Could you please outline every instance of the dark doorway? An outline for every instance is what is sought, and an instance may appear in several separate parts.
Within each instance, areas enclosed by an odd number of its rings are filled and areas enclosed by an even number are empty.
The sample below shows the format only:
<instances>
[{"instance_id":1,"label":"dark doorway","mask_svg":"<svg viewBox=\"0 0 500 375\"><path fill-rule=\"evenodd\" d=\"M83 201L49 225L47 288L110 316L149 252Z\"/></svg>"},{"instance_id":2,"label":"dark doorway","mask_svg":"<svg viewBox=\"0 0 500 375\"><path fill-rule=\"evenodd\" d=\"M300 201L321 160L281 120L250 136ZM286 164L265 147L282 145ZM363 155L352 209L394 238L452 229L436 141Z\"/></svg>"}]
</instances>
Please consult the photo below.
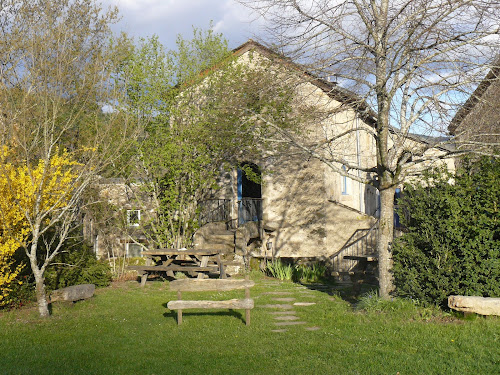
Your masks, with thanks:
<instances>
[{"instance_id":1,"label":"dark doorway","mask_svg":"<svg viewBox=\"0 0 500 375\"><path fill-rule=\"evenodd\" d=\"M262 220L262 201L261 178L261 172L259 167L252 163L243 163L238 170L238 205L239 209L238 216L239 216L238 221L240 225L250 221L258 221Z\"/></svg>"}]
</instances>

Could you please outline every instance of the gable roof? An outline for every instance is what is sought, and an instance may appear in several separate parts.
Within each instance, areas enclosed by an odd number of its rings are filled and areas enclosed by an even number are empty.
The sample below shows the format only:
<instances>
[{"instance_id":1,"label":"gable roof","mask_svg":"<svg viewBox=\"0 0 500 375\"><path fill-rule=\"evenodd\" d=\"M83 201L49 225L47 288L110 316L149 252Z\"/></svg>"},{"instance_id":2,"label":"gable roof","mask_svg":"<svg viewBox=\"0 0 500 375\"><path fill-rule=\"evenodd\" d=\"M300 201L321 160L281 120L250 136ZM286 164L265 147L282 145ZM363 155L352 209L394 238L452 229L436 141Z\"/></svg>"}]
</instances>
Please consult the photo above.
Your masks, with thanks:
<instances>
[{"instance_id":1,"label":"gable roof","mask_svg":"<svg viewBox=\"0 0 500 375\"><path fill-rule=\"evenodd\" d=\"M457 128L477 104L488 89L492 83L497 82L500 76L500 56L495 63L494 66L488 73L465 103L455 115L448 127L450 134L454 135Z\"/></svg>"},{"instance_id":2,"label":"gable roof","mask_svg":"<svg viewBox=\"0 0 500 375\"><path fill-rule=\"evenodd\" d=\"M375 126L377 114L367 103L354 93L338 86L334 83L321 78L309 72L302 66L294 62L289 58L276 52L269 48L251 39L233 50L233 54L238 57L253 49L271 60L277 60L280 64L297 72L308 82L319 88L331 98L354 109L367 124Z\"/></svg>"},{"instance_id":3,"label":"gable roof","mask_svg":"<svg viewBox=\"0 0 500 375\"><path fill-rule=\"evenodd\" d=\"M321 78L309 72L302 66L294 62L289 58L276 52L269 48L251 39L233 50L233 54L238 57L251 50L256 50L260 54L272 60L276 60L281 64L297 72L308 82L319 88L331 98L341 103L349 106L357 112L361 119L371 126L375 127L376 123L377 114L367 103L354 93L338 86L334 83ZM447 139L428 136L422 136L410 133L405 136L409 139L434 147ZM390 125L390 131L395 134L399 131ZM449 146L444 146L440 145L436 148L448 150Z\"/></svg>"}]
</instances>

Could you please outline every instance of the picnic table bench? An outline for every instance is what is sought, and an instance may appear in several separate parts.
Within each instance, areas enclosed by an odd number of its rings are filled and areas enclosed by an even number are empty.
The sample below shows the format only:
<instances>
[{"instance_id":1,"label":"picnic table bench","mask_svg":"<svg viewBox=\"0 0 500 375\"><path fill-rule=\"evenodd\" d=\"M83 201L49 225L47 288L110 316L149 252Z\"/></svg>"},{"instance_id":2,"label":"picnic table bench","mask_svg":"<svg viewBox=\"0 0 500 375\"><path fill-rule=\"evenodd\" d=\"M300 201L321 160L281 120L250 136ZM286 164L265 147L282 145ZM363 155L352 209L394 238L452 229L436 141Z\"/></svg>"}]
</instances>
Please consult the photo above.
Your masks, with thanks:
<instances>
[{"instance_id":1,"label":"picnic table bench","mask_svg":"<svg viewBox=\"0 0 500 375\"><path fill-rule=\"evenodd\" d=\"M254 306L254 300L250 298L250 292L249 288L254 286L254 282L250 280L246 277L245 279L182 279L170 282L170 289L177 292L177 300L169 301L166 307L171 310L177 310L177 319L178 325L182 325L182 312L186 309L243 309L246 311L245 320L246 325L250 325L250 311ZM209 300L182 300L182 292L218 291L216 292L229 291L239 289L245 289L245 299L234 299L217 301Z\"/></svg>"},{"instance_id":2,"label":"picnic table bench","mask_svg":"<svg viewBox=\"0 0 500 375\"><path fill-rule=\"evenodd\" d=\"M152 251L144 251L142 255L146 257L146 265L136 266L129 266L128 269L138 271L141 277L141 286L145 285L149 274L162 272L167 274L170 277L174 277L174 272L186 272L191 275L195 275L200 279L204 278L206 274L211 272L218 273L222 279L226 277L224 265L220 255L220 251L216 250L198 249L159 249Z\"/></svg>"}]
</instances>

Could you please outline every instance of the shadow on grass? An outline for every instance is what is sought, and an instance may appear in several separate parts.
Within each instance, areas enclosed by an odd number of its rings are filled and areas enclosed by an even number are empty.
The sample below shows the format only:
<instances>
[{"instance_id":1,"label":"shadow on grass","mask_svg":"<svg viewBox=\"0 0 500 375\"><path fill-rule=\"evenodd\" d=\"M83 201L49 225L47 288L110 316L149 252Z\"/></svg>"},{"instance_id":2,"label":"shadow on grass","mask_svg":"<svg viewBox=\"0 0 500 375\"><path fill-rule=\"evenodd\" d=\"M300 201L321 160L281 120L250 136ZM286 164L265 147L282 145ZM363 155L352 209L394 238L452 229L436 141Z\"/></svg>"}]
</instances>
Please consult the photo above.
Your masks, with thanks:
<instances>
[{"instance_id":1,"label":"shadow on grass","mask_svg":"<svg viewBox=\"0 0 500 375\"><path fill-rule=\"evenodd\" d=\"M334 281L322 283L302 283L300 284L311 290L322 292L327 294L330 296L338 296L343 300L349 303L353 306L359 302L360 297L367 293L378 289L377 286L369 283L364 283L360 285L354 285L350 283L338 283Z\"/></svg>"},{"instance_id":2,"label":"shadow on grass","mask_svg":"<svg viewBox=\"0 0 500 375\"><path fill-rule=\"evenodd\" d=\"M245 324L245 320L243 314L238 311L231 309L226 310L228 311L193 311L195 312L183 310L182 313L183 319L183 323L185 317L194 316L231 316L236 318L240 320ZM169 310L162 315L165 317L174 319L177 323L177 312L174 310ZM167 309L167 302L161 305Z\"/></svg>"}]
</instances>

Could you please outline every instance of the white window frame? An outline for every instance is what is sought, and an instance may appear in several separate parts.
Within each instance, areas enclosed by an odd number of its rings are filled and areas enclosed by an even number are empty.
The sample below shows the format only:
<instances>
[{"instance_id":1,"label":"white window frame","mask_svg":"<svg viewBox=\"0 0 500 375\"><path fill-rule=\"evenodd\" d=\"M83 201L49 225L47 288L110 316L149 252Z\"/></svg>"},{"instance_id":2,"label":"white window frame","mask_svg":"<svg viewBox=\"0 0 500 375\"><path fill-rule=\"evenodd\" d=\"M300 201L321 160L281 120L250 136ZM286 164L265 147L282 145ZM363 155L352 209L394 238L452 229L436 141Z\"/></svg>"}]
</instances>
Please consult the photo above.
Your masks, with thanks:
<instances>
[{"instance_id":1,"label":"white window frame","mask_svg":"<svg viewBox=\"0 0 500 375\"><path fill-rule=\"evenodd\" d=\"M341 193L344 197L346 195L350 195L350 178L346 177L348 176L341 175ZM346 173L347 173L347 169L345 165L342 165L342 170Z\"/></svg>"},{"instance_id":2,"label":"white window frame","mask_svg":"<svg viewBox=\"0 0 500 375\"><path fill-rule=\"evenodd\" d=\"M143 257L142 250L143 252L143 248L140 244L133 242L127 242L126 245L126 258L131 258L131 257L129 253L129 246L131 245L135 245L140 247L140 253L139 257Z\"/></svg>"},{"instance_id":3,"label":"white window frame","mask_svg":"<svg viewBox=\"0 0 500 375\"><path fill-rule=\"evenodd\" d=\"M141 210L135 209L131 209L133 210L127 210L127 225L136 227L140 225L141 217ZM135 222L131 222L131 217L133 213L137 213L137 221Z\"/></svg>"}]
</instances>

